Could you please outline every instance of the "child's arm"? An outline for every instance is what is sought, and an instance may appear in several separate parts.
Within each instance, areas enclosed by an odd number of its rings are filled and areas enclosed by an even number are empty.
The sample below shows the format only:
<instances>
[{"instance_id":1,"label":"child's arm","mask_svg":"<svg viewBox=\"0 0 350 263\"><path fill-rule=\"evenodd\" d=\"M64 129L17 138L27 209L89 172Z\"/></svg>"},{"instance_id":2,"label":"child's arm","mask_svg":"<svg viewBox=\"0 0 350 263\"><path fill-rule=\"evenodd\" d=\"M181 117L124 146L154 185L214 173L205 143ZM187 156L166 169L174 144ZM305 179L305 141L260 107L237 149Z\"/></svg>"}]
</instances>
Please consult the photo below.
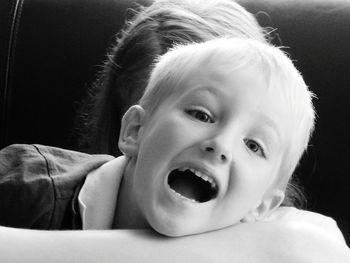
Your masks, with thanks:
<instances>
[{"instance_id":1,"label":"child's arm","mask_svg":"<svg viewBox=\"0 0 350 263\"><path fill-rule=\"evenodd\" d=\"M248 223L242 224L222 230L203 234L179 238L168 238L160 236L149 230L68 231L48 231L26 230L0 227L0 262L131 262L221 262L261 263L316 262L332 262L343 263L350 262L350 253L346 245L331 238L318 229L297 224L274 223Z\"/></svg>"}]
</instances>

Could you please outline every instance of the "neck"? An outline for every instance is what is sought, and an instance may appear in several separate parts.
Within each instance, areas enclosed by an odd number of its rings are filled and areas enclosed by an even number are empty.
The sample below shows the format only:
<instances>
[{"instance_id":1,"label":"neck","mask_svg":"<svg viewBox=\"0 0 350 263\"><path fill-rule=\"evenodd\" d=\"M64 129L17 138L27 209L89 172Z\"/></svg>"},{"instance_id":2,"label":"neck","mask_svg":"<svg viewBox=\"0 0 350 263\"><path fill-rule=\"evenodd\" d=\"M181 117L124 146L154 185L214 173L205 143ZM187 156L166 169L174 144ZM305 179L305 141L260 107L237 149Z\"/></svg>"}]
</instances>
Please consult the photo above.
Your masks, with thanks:
<instances>
[{"instance_id":1,"label":"neck","mask_svg":"<svg viewBox=\"0 0 350 263\"><path fill-rule=\"evenodd\" d=\"M133 178L135 165L135 161L133 159L129 159L124 171L123 178L120 187L116 204L113 227L115 229L132 229L149 228L149 224L147 222L145 218L142 214L136 201L133 188Z\"/></svg>"}]
</instances>

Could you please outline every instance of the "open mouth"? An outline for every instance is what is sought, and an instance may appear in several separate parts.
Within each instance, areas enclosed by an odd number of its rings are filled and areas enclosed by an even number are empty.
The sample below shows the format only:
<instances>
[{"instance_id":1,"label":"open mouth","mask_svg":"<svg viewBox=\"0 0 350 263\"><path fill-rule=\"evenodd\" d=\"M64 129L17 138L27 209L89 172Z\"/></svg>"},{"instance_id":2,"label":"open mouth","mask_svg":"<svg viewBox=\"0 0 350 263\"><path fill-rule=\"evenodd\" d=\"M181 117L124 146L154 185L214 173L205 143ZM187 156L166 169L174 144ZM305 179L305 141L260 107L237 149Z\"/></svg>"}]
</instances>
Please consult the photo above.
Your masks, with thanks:
<instances>
[{"instance_id":1,"label":"open mouth","mask_svg":"<svg viewBox=\"0 0 350 263\"><path fill-rule=\"evenodd\" d=\"M181 196L186 198L194 202L204 203L211 200L217 196L218 190L217 184L213 178L199 171L192 168L182 168L171 171L168 177L168 184L172 190Z\"/></svg>"}]
</instances>

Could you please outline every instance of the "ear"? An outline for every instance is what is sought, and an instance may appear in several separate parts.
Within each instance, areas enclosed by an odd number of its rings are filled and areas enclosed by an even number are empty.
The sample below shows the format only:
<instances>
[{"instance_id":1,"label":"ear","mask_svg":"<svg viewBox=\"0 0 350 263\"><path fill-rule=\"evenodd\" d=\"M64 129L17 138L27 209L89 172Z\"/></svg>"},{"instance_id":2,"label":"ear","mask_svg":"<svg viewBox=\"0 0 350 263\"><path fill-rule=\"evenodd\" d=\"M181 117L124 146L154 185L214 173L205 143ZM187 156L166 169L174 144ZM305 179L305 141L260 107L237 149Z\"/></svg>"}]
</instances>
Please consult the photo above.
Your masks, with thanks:
<instances>
[{"instance_id":1,"label":"ear","mask_svg":"<svg viewBox=\"0 0 350 263\"><path fill-rule=\"evenodd\" d=\"M253 222L261 220L267 217L273 213L281 204L283 201L285 196L283 191L279 189L273 189L273 190L266 194L259 205L248 213L241 221L242 222Z\"/></svg>"},{"instance_id":2,"label":"ear","mask_svg":"<svg viewBox=\"0 0 350 263\"><path fill-rule=\"evenodd\" d=\"M139 145L140 131L145 119L145 111L142 107L138 105L134 105L129 108L122 118L120 134L118 143L119 149L123 152L125 156L130 157L136 156L138 152Z\"/></svg>"}]
</instances>

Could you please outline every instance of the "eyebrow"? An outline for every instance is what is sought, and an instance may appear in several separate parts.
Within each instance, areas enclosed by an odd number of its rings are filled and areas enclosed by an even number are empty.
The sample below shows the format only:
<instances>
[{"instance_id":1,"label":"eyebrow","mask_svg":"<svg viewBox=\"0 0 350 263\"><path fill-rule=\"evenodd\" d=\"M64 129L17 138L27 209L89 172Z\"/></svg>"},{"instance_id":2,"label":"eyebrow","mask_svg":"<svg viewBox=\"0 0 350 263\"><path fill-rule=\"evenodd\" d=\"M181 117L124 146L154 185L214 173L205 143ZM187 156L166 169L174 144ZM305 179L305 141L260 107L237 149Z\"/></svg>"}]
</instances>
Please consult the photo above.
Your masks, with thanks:
<instances>
[{"instance_id":1,"label":"eyebrow","mask_svg":"<svg viewBox=\"0 0 350 263\"><path fill-rule=\"evenodd\" d=\"M204 86L198 85L198 86L194 88L189 92L186 94L189 94L201 92L201 93L206 91L215 96L215 97L219 97L219 93L220 93L217 89L213 87L208 85L209 86Z\"/></svg>"},{"instance_id":2,"label":"eyebrow","mask_svg":"<svg viewBox=\"0 0 350 263\"><path fill-rule=\"evenodd\" d=\"M282 143L281 131L279 127L273 119L272 119L267 115L261 115L261 123L267 124L265 125L271 128L270 129L274 131L274 132L277 136L279 143Z\"/></svg>"}]
</instances>

